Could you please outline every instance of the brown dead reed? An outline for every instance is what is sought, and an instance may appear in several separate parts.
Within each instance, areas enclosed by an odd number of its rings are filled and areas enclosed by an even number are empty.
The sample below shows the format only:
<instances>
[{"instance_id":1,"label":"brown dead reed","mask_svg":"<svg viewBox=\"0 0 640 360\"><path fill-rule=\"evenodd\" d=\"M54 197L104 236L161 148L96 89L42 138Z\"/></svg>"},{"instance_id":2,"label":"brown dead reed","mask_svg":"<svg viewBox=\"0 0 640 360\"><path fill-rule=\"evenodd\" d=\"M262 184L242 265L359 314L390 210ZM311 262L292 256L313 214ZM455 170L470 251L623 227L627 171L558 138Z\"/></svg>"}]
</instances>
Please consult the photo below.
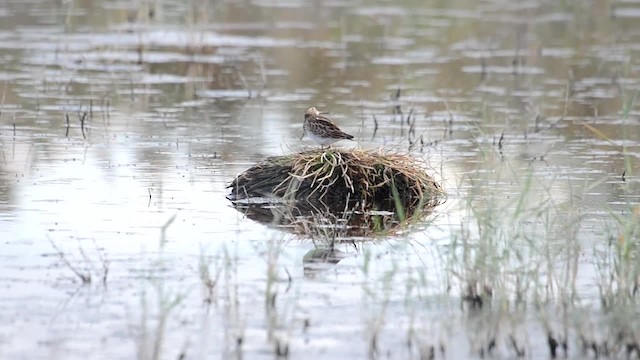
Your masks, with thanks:
<instances>
[{"instance_id":1,"label":"brown dead reed","mask_svg":"<svg viewBox=\"0 0 640 360\"><path fill-rule=\"evenodd\" d=\"M331 209L342 210L348 208L363 211L394 211L402 218L408 211L412 212L418 208L433 207L438 204L444 193L442 189L426 171L425 162L403 154L385 153L379 150L353 149L334 149L322 150L318 149L289 155L272 157L242 173L230 185L231 191L230 200L260 197L275 198L285 201L304 202L316 205L323 205Z\"/></svg>"}]
</instances>

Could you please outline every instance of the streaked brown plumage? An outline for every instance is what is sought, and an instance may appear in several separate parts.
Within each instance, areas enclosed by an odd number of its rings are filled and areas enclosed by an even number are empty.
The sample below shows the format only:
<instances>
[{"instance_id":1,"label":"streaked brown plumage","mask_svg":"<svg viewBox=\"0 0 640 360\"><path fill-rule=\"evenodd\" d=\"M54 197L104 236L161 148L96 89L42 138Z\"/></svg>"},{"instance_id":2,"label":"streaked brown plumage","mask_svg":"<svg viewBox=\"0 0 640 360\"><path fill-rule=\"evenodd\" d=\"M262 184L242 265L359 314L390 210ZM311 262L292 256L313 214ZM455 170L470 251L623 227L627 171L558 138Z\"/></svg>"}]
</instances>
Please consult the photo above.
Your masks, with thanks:
<instances>
[{"instance_id":1,"label":"streaked brown plumage","mask_svg":"<svg viewBox=\"0 0 640 360\"><path fill-rule=\"evenodd\" d=\"M329 145L337 141L344 139L352 140L353 136L345 133L341 130L328 118L324 116L315 107L311 107L305 111L305 115L303 127L304 132L303 136L305 135L312 140L322 146Z\"/></svg>"}]
</instances>

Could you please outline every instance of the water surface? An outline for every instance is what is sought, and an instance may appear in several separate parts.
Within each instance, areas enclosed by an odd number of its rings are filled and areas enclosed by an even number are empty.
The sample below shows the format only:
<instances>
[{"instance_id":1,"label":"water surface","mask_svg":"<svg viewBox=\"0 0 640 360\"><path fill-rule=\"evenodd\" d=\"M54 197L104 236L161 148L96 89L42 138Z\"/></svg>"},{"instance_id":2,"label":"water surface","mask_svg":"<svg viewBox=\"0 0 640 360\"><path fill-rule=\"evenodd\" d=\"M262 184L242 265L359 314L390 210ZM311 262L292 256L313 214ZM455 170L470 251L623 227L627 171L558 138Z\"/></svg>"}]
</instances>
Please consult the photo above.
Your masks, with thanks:
<instances>
[{"instance_id":1,"label":"water surface","mask_svg":"<svg viewBox=\"0 0 640 360\"><path fill-rule=\"evenodd\" d=\"M569 344L569 357L593 356L596 350L582 349L593 341L598 349L633 344L639 325L633 288L637 278L639 180L640 122L637 94L640 83L640 6L632 2L604 1L564 2L463 1L441 2L194 1L182 2L37 1L4 1L0 6L0 324L0 357L5 358L270 358L287 353L290 358L430 358L479 358L483 353L511 359L523 349L530 358L549 358L548 334ZM302 150L314 145L300 141L303 113L310 105L325 111L358 142L338 144L406 153L429 161L431 174L447 189L447 201L411 230L389 237L342 242L324 258L326 239L300 236L247 219L227 202L228 184L238 174L264 158ZM314 254L328 262L308 265ZM625 356L622 347L608 356Z\"/></svg>"}]
</instances>

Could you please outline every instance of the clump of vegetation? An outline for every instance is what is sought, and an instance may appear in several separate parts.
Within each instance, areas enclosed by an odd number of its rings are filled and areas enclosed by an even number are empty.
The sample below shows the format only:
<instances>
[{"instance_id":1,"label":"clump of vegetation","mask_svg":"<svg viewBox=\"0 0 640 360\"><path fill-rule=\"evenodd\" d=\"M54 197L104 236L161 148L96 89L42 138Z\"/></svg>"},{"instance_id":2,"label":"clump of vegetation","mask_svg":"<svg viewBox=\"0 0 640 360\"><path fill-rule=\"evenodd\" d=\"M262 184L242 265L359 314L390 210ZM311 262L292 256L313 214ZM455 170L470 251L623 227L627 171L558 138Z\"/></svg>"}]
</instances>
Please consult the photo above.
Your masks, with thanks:
<instances>
[{"instance_id":1,"label":"clump of vegetation","mask_svg":"<svg viewBox=\"0 0 640 360\"><path fill-rule=\"evenodd\" d=\"M305 203L337 210L351 209L365 212L370 211L394 211L399 219L403 221L408 212L437 205L444 194L441 187L426 172L421 162L407 155L383 153L379 151L362 149L334 149L322 150L318 149L284 156L272 157L240 174L231 184L231 200L258 197L275 197L287 201L293 200L297 203Z\"/></svg>"}]
</instances>

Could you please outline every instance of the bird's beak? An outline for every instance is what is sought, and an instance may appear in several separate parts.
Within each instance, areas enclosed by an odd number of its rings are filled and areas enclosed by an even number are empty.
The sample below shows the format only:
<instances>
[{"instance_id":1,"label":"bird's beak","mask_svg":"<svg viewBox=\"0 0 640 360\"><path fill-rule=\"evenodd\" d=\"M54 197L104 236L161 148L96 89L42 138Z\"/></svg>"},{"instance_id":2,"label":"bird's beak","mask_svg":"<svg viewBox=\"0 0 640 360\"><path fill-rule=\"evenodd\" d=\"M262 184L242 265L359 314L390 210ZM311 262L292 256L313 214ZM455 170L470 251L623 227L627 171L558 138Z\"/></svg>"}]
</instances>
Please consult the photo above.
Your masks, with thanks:
<instances>
[{"instance_id":1,"label":"bird's beak","mask_svg":"<svg viewBox=\"0 0 640 360\"><path fill-rule=\"evenodd\" d=\"M330 112L319 112L320 115L330 114Z\"/></svg>"}]
</instances>

